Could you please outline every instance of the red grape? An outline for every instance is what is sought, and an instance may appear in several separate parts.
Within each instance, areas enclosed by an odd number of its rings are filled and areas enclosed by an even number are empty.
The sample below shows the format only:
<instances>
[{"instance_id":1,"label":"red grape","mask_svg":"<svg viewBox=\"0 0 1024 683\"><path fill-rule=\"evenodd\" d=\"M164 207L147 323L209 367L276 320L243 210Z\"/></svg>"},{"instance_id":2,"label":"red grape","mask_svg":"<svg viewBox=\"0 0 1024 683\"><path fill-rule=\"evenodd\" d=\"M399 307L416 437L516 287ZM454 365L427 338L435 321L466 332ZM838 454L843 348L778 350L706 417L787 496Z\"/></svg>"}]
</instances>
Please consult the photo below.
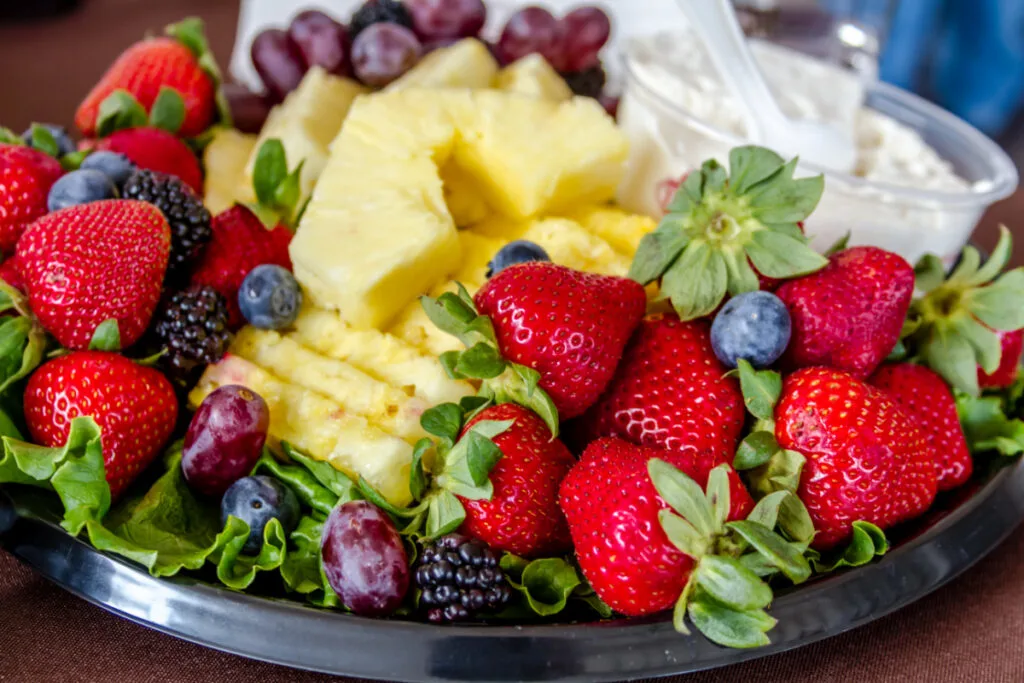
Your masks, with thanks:
<instances>
[{"instance_id":1,"label":"red grape","mask_svg":"<svg viewBox=\"0 0 1024 683\"><path fill-rule=\"evenodd\" d=\"M375 23L363 30L356 38L353 44L351 58L355 74L363 83L376 87L382 87L397 79L416 64L422 55L422 46L414 33L410 30L397 24L387 23Z\"/></svg>"},{"instance_id":2,"label":"red grape","mask_svg":"<svg viewBox=\"0 0 1024 683\"><path fill-rule=\"evenodd\" d=\"M423 41L432 41L440 39L472 37L479 35L486 21L486 9L483 0L406 0L405 5L411 15L415 32Z\"/></svg>"},{"instance_id":3,"label":"red grape","mask_svg":"<svg viewBox=\"0 0 1024 683\"><path fill-rule=\"evenodd\" d=\"M222 87L230 109L234 127L245 133L259 133L269 113L272 103L267 97L253 92L244 86L233 83L225 83Z\"/></svg>"},{"instance_id":4,"label":"red grape","mask_svg":"<svg viewBox=\"0 0 1024 683\"><path fill-rule=\"evenodd\" d=\"M562 24L545 8L530 6L519 11L510 18L504 28L498 43L498 48L503 62L510 63L530 54L539 53L557 70L565 70L563 54L564 30Z\"/></svg>"},{"instance_id":5,"label":"red grape","mask_svg":"<svg viewBox=\"0 0 1024 683\"><path fill-rule=\"evenodd\" d=\"M210 496L220 496L237 480L250 474L261 454L268 432L270 416L268 406L262 397L244 386L228 385L217 389L204 399L191 421L185 437L181 463L182 471L188 484L197 491Z\"/></svg>"},{"instance_id":6,"label":"red grape","mask_svg":"<svg viewBox=\"0 0 1024 683\"><path fill-rule=\"evenodd\" d=\"M581 6L566 14L561 20L565 36L564 41L563 55L565 62L563 71L581 71L597 65L599 61L598 53L610 39L611 23L607 14L601 9L594 6Z\"/></svg>"},{"instance_id":7,"label":"red grape","mask_svg":"<svg viewBox=\"0 0 1024 683\"><path fill-rule=\"evenodd\" d=\"M400 607L408 590L410 578L407 555L401 539L392 521L377 507L366 501L351 501L334 508L324 523L321 540L321 555L324 574L343 605L357 615L370 616L387 616Z\"/></svg>"},{"instance_id":8,"label":"red grape","mask_svg":"<svg viewBox=\"0 0 1024 683\"><path fill-rule=\"evenodd\" d=\"M617 119L619 106L620 102L620 98L603 92L599 97L598 100L610 116Z\"/></svg>"},{"instance_id":9,"label":"red grape","mask_svg":"<svg viewBox=\"0 0 1024 683\"><path fill-rule=\"evenodd\" d=\"M278 29L268 29L257 35L251 46L250 52L252 62L273 100L278 103L290 92L296 88L304 76L306 69L302 56L285 31Z\"/></svg>"},{"instance_id":10,"label":"red grape","mask_svg":"<svg viewBox=\"0 0 1024 683\"><path fill-rule=\"evenodd\" d=\"M348 58L349 40L347 29L341 24L322 12L314 10L307 10L296 16L292 21L288 31L289 37L301 54L307 68L320 66L333 75L344 76L350 75L350 66Z\"/></svg>"}]
</instances>

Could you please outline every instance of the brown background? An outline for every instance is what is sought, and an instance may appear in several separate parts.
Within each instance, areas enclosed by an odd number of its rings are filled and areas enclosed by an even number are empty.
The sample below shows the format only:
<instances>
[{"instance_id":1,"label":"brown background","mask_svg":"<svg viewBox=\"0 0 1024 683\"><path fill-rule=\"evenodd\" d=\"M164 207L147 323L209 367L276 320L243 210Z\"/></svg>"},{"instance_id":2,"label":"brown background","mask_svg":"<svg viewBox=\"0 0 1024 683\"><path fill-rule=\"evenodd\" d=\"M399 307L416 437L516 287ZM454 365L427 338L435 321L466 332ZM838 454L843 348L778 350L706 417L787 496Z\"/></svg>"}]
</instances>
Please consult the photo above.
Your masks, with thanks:
<instances>
[{"instance_id":1,"label":"brown background","mask_svg":"<svg viewBox=\"0 0 1024 683\"><path fill-rule=\"evenodd\" d=\"M856 631L797 651L726 669L685 677L687 683L729 682L797 683L930 681L1012 683L1024 682L1024 553L1024 530L1018 530L1004 545L960 579L897 614ZM271 666L212 651L153 632L91 606L55 588L0 551L0 681L22 682L125 681L139 682L262 681L325 681L331 678ZM148 29L153 29L192 13L206 18L211 41L222 64L228 63L239 3L233 0L86 0L77 14L44 23L0 26L0 123L19 131L34 119L70 125L76 103L118 52ZM1024 206L1024 194L1019 194L993 209L978 232L978 242L989 249L994 243L998 221L1013 227ZM1024 263L1024 240L1019 241L1016 261Z\"/></svg>"}]
</instances>

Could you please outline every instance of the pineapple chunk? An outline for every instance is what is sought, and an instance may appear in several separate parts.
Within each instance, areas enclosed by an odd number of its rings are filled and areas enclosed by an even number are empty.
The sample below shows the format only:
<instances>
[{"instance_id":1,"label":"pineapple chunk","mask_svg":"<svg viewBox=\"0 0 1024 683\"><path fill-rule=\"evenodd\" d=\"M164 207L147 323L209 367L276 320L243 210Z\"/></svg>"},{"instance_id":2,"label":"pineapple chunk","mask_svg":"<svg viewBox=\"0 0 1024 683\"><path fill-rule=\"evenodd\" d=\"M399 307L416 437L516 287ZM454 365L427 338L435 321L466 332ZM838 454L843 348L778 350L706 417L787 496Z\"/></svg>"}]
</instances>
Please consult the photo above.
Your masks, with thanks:
<instances>
[{"instance_id":1,"label":"pineapple chunk","mask_svg":"<svg viewBox=\"0 0 1024 683\"><path fill-rule=\"evenodd\" d=\"M256 152L264 141L273 138L280 139L285 149L289 167L293 169L304 160L300 183L302 197L308 197L327 162L329 145L338 133L355 98L367 91L364 87L352 80L332 75L315 65L307 73L296 89L288 95L282 104L274 108L264 126L247 165L245 185L248 189L247 201L254 199L251 188Z\"/></svg>"},{"instance_id":2,"label":"pineapple chunk","mask_svg":"<svg viewBox=\"0 0 1024 683\"><path fill-rule=\"evenodd\" d=\"M573 94L567 83L547 61L544 57L537 53L533 53L514 62L500 71L495 78L494 84L499 90L554 101L564 101L572 98Z\"/></svg>"},{"instance_id":3,"label":"pineapple chunk","mask_svg":"<svg viewBox=\"0 0 1024 683\"><path fill-rule=\"evenodd\" d=\"M452 45L432 51L421 60L408 72L388 86L387 90L392 91L413 88L461 88L480 89L489 87L499 69L498 63L484 44L475 38L466 38Z\"/></svg>"},{"instance_id":4,"label":"pineapple chunk","mask_svg":"<svg viewBox=\"0 0 1024 683\"><path fill-rule=\"evenodd\" d=\"M420 351L394 336L374 330L357 330L346 324L337 313L305 306L295 322L295 330L287 336L325 356L347 362L374 377L434 405L446 402L458 402L461 398L475 391L470 384L449 378L437 360L426 356Z\"/></svg>"},{"instance_id":5,"label":"pineapple chunk","mask_svg":"<svg viewBox=\"0 0 1024 683\"><path fill-rule=\"evenodd\" d=\"M452 159L475 179L489 205L513 217L529 217L546 210L583 202L609 200L619 181L627 149L626 140L596 101L579 98L561 104L491 91L412 90L376 94L358 99L331 149L331 157L290 248L296 276L317 306L339 311L353 327L381 329L393 321L415 297L429 291L457 267L460 259L454 221L445 203L440 171Z\"/></svg>"},{"instance_id":6,"label":"pineapple chunk","mask_svg":"<svg viewBox=\"0 0 1024 683\"><path fill-rule=\"evenodd\" d=\"M232 128L217 128L213 137L205 149L203 157L205 170L204 202L211 213L215 215L229 208L239 199L246 194L240 190L246 181L245 168L256 142L256 136L242 133Z\"/></svg>"},{"instance_id":7,"label":"pineapple chunk","mask_svg":"<svg viewBox=\"0 0 1024 683\"><path fill-rule=\"evenodd\" d=\"M510 241L520 239L530 240L544 248L553 262L579 270L619 276L623 276L628 272L630 263L628 258L615 252L608 243L592 234L573 221L563 218L546 218L532 221L520 222L497 218L486 221L473 227L474 231L489 237Z\"/></svg>"},{"instance_id":8,"label":"pineapple chunk","mask_svg":"<svg viewBox=\"0 0 1024 683\"><path fill-rule=\"evenodd\" d=\"M388 433L413 442L426 435L420 426L419 418L430 406L423 399L410 396L404 392L366 374L346 362L327 358L307 348L298 342L276 332L247 327L241 330L232 344L230 352L254 363L291 383L327 396L336 402L347 412L364 417Z\"/></svg>"},{"instance_id":9,"label":"pineapple chunk","mask_svg":"<svg viewBox=\"0 0 1024 683\"><path fill-rule=\"evenodd\" d=\"M453 276L451 281L435 288L431 295L436 297L447 291L456 292L455 282L461 282L471 294L481 287L486 281L486 274L489 262L505 242L464 231L459 233L459 239L462 247L463 261L460 268ZM430 320L418 300L409 304L390 332L407 342L424 350L432 356L436 357L447 351L462 349L462 343L454 337L442 331Z\"/></svg>"},{"instance_id":10,"label":"pineapple chunk","mask_svg":"<svg viewBox=\"0 0 1024 683\"><path fill-rule=\"evenodd\" d=\"M209 366L190 396L191 403L196 406L210 393L220 386L235 384L245 386L264 397L270 411L270 435L274 440L287 441L317 460L328 462L337 469L352 477L362 476L393 504L403 507L412 501L408 484L412 453L410 444L373 426L364 418L348 414L337 404L316 392L284 382L251 362L234 355L227 355L219 363Z\"/></svg>"},{"instance_id":11,"label":"pineapple chunk","mask_svg":"<svg viewBox=\"0 0 1024 683\"><path fill-rule=\"evenodd\" d=\"M444 199L456 225L461 228L467 227L486 219L490 215L491 211L484 198L475 179L463 169L453 163L449 163L441 169L440 174L443 184Z\"/></svg>"},{"instance_id":12,"label":"pineapple chunk","mask_svg":"<svg viewBox=\"0 0 1024 683\"><path fill-rule=\"evenodd\" d=\"M590 98L577 98L561 103L494 91L477 91L472 93L474 106L467 112L456 112L458 127L462 134L454 160L478 179L488 204L498 211L513 218L524 219L581 203L598 203L612 198L621 179L628 148L627 139L597 101Z\"/></svg>"},{"instance_id":13,"label":"pineapple chunk","mask_svg":"<svg viewBox=\"0 0 1024 683\"><path fill-rule=\"evenodd\" d=\"M618 253L632 258L636 251L643 236L657 228L657 221L647 215L633 214L612 206L583 206L566 213L566 217L575 221L591 233L609 243Z\"/></svg>"}]
</instances>

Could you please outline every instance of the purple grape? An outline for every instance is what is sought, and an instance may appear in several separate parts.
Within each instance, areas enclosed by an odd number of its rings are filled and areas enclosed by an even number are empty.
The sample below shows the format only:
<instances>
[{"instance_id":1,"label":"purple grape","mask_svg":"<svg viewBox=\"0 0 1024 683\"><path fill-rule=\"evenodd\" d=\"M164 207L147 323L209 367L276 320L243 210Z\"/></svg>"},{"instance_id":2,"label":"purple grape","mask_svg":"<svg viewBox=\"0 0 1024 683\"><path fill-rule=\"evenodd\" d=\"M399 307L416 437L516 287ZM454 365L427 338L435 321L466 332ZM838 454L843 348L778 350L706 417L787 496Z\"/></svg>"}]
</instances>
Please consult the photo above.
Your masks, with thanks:
<instances>
[{"instance_id":1,"label":"purple grape","mask_svg":"<svg viewBox=\"0 0 1024 683\"><path fill-rule=\"evenodd\" d=\"M356 38L353 44L351 58L355 74L363 83L376 87L383 87L397 79L416 64L422 55L422 46L412 31L400 25L388 23L375 23L363 30Z\"/></svg>"},{"instance_id":2,"label":"purple grape","mask_svg":"<svg viewBox=\"0 0 1024 683\"><path fill-rule=\"evenodd\" d=\"M566 14L561 20L565 36L563 49L564 71L581 71L596 66L599 62L599 53L608 41L611 33L611 23L607 14L600 8L593 6L581 6Z\"/></svg>"},{"instance_id":3,"label":"purple grape","mask_svg":"<svg viewBox=\"0 0 1024 683\"><path fill-rule=\"evenodd\" d=\"M322 12L314 10L307 10L296 16L292 21L288 30L288 36L301 54L306 67L320 66L330 73L339 76L351 76L350 64L348 59L349 47L349 37L347 28Z\"/></svg>"},{"instance_id":4,"label":"purple grape","mask_svg":"<svg viewBox=\"0 0 1024 683\"><path fill-rule=\"evenodd\" d=\"M286 95L296 88L305 74L306 69L302 55L284 30L276 29L268 29L257 35L250 48L250 54L253 65L260 76L273 102L281 102Z\"/></svg>"},{"instance_id":5,"label":"purple grape","mask_svg":"<svg viewBox=\"0 0 1024 683\"><path fill-rule=\"evenodd\" d=\"M181 465L184 476L189 486L201 493L211 496L220 496L237 480L250 474L260 456L267 437L270 419L269 407L261 396L243 386L229 385L218 388L205 398L192 419L185 437Z\"/></svg>"},{"instance_id":6,"label":"purple grape","mask_svg":"<svg viewBox=\"0 0 1024 683\"><path fill-rule=\"evenodd\" d=\"M260 131L268 115L273 103L267 97L251 91L244 86L233 83L224 83L222 88L231 112L234 127L242 132L255 134Z\"/></svg>"},{"instance_id":7,"label":"purple grape","mask_svg":"<svg viewBox=\"0 0 1024 683\"><path fill-rule=\"evenodd\" d=\"M407 555L401 539L392 521L379 508L366 501L351 501L334 508L324 523L321 544L321 555L324 572L331 587L338 595L342 604L356 614L366 616L388 616L400 607L408 590L410 579Z\"/></svg>"},{"instance_id":8,"label":"purple grape","mask_svg":"<svg viewBox=\"0 0 1024 683\"><path fill-rule=\"evenodd\" d=\"M486 21L486 9L483 0L406 0L405 5L411 15L415 32L423 41L435 41L441 39L475 37L480 33Z\"/></svg>"},{"instance_id":9,"label":"purple grape","mask_svg":"<svg viewBox=\"0 0 1024 683\"><path fill-rule=\"evenodd\" d=\"M564 59L563 54L564 32L561 23L545 8L530 6L522 9L513 15L506 24L498 42L498 47L503 62L510 63L530 54L539 53L557 70L564 71Z\"/></svg>"}]
</instances>

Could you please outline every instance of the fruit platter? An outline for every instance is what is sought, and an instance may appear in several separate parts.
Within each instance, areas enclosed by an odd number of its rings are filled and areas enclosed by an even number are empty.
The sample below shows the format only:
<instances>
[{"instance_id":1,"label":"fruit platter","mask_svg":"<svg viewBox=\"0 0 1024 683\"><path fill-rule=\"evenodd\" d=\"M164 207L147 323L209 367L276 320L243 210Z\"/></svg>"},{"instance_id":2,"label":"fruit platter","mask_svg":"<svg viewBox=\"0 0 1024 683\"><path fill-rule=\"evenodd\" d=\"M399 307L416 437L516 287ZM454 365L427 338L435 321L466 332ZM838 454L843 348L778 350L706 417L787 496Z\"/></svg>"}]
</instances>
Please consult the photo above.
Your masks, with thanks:
<instances>
[{"instance_id":1,"label":"fruit platter","mask_svg":"<svg viewBox=\"0 0 1024 683\"><path fill-rule=\"evenodd\" d=\"M295 667L361 677L408 680L617 680L696 671L798 647L877 619L942 586L996 546L1024 518L1024 372L1024 268L1011 268L1012 236L1006 227L991 254L967 244L954 260L927 253L914 262L851 234L818 251L810 231L828 179L761 145L743 144L648 188L662 198L654 213L631 212L618 198L632 155L602 63L613 22L599 7L581 6L559 16L538 7L521 8L489 39L482 0L368 0L348 17L310 10L255 37L251 57L265 92L225 84L196 17L128 46L80 103L73 132L42 121L21 132L0 128L0 545L66 589L128 619L209 646Z\"/></svg>"}]
</instances>

